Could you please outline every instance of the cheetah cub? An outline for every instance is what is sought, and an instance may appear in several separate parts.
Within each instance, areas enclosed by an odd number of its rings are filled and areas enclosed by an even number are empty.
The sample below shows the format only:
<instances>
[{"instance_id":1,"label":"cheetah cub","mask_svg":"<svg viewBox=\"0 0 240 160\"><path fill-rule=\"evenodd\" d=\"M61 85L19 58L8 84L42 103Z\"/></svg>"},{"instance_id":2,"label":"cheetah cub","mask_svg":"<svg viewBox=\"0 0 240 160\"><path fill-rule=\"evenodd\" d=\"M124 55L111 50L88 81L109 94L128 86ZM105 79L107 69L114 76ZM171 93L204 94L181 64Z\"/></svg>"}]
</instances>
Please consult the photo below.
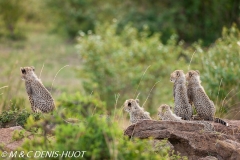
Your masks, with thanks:
<instances>
[{"instance_id":1,"label":"cheetah cub","mask_svg":"<svg viewBox=\"0 0 240 160\"><path fill-rule=\"evenodd\" d=\"M199 71L190 70L186 75L186 79L188 83L187 88L187 92L189 100L191 104L193 103L196 109L197 113L197 117L198 117L205 120L214 121L222 124L228 126L228 123L227 123L221 119L217 118L214 118L215 113L216 109L214 105L213 101L211 101L201 84L200 75Z\"/></svg>"},{"instance_id":2,"label":"cheetah cub","mask_svg":"<svg viewBox=\"0 0 240 160\"><path fill-rule=\"evenodd\" d=\"M130 117L130 122L133 124L139 122L141 120L147 119L151 119L149 112L144 111L144 110L139 104L139 100L137 99L129 99L125 101L124 106L124 110L129 113Z\"/></svg>"},{"instance_id":3,"label":"cheetah cub","mask_svg":"<svg viewBox=\"0 0 240 160\"><path fill-rule=\"evenodd\" d=\"M174 82L173 93L174 101L175 105L174 112L177 116L182 117L183 120L190 120L192 116L192 108L189 102L187 94L186 80L185 75L183 71L184 70L175 70L170 76L170 80L173 84Z\"/></svg>"},{"instance_id":4,"label":"cheetah cub","mask_svg":"<svg viewBox=\"0 0 240 160\"><path fill-rule=\"evenodd\" d=\"M171 107L171 106L165 104L161 105L158 109L158 115L161 120L166 120L177 121L181 121L182 119L182 118L177 116L177 115L172 112Z\"/></svg>"},{"instance_id":5,"label":"cheetah cub","mask_svg":"<svg viewBox=\"0 0 240 160\"><path fill-rule=\"evenodd\" d=\"M160 120L176 121L182 121L186 123L200 124L204 125L204 131L214 131L214 128L212 124L208 122L202 121L184 121L179 117L172 112L171 107L171 106L164 104L162 105L158 108L158 116L162 119Z\"/></svg>"},{"instance_id":6,"label":"cheetah cub","mask_svg":"<svg viewBox=\"0 0 240 160\"><path fill-rule=\"evenodd\" d=\"M25 82L25 85L27 93L29 97L29 99L31 106L33 112L38 112L40 111L46 113L52 111L55 107L54 101L50 93L44 86L41 81L37 76L34 71L35 71L34 67L22 67L24 68L20 68L22 74L22 78Z\"/></svg>"}]
</instances>

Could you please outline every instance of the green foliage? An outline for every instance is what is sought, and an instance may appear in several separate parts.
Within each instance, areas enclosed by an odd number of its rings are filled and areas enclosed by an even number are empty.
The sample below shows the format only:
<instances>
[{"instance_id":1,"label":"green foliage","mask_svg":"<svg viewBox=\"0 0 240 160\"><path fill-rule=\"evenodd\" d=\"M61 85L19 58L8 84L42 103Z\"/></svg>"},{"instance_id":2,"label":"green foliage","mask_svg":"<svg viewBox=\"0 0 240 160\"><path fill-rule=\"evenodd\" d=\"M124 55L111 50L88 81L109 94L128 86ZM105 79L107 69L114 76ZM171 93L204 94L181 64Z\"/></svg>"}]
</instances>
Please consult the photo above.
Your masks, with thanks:
<instances>
[{"instance_id":1,"label":"green foliage","mask_svg":"<svg viewBox=\"0 0 240 160\"><path fill-rule=\"evenodd\" d=\"M152 33L156 32L160 32L163 34L162 39L165 41L174 33L179 35L179 37L187 42L193 42L199 39L203 39L205 44L209 44L219 37L223 26L231 26L233 22L240 24L238 19L239 15L239 3L233 0L227 1L220 1L198 0L193 1L191 0L165 1L156 1L152 0L148 1L140 0L134 0L128 3L123 3L123 7L125 11L123 17L119 19L120 21L120 27L125 26L128 22L132 22L137 29L142 30L146 24L148 25Z\"/></svg>"},{"instance_id":2,"label":"green foliage","mask_svg":"<svg viewBox=\"0 0 240 160\"><path fill-rule=\"evenodd\" d=\"M3 127L8 127L20 125L20 126L24 127L25 124L28 118L31 114L32 113L30 113L25 110L13 109L14 110L4 111L0 114L0 128ZM40 118L40 114L32 114L35 120L38 120Z\"/></svg>"},{"instance_id":3,"label":"green foliage","mask_svg":"<svg viewBox=\"0 0 240 160\"><path fill-rule=\"evenodd\" d=\"M149 98L147 102L148 110L156 112L156 105L159 105L159 102L172 103L172 94L170 93L172 85L169 81L169 74L176 69L183 69L186 73L190 59L195 49L196 53L193 56L193 60L190 68L201 70L201 78L206 91L210 98L215 102L218 107L218 113L226 113L233 106L238 106L238 100L240 95L238 91L239 85L239 81L237 75L239 72L239 56L239 29L235 26L229 29L224 28L222 38L219 38L212 46L207 49L203 48L200 43L196 43L186 49L183 42L176 43L176 37L171 38L165 45L160 42L157 35L153 35L148 38L149 32L146 28L140 35L137 30L129 26L123 28L123 32L116 34L116 23L112 25L105 25L99 26L95 34L87 34L81 33L79 39L79 45L78 46L83 65L79 71L80 78L83 78L83 85L87 93L95 92L99 93L101 99L107 102L108 109L113 109L118 103L123 104L124 100L135 97L140 93L140 100ZM182 55L183 59L179 59Z\"/></svg>"},{"instance_id":4,"label":"green foliage","mask_svg":"<svg viewBox=\"0 0 240 160\"><path fill-rule=\"evenodd\" d=\"M81 114L80 107L89 107L77 105L76 110L67 109L68 115L75 115L80 121L76 123L70 123L65 121L60 114L61 109L55 110L52 115L46 115L39 121L35 122L31 115L28 120L27 128L37 127L38 129L31 133L34 138L30 140L26 138L24 145L19 150L26 152L30 150L45 151L59 151L60 155L64 151L86 151L84 154L83 159L163 159L169 159L168 153L170 148L166 145L166 141L161 142L155 147L159 149L154 149L151 140L142 140L134 138L129 139L129 137L124 136L123 133L115 116L110 116L102 115L101 110L96 110L96 113L86 116ZM76 96L80 99L77 101L83 101L83 99L89 99L89 97L80 96L79 94L73 95L63 95L59 105L62 106L66 104L66 97L76 97L71 99L77 99ZM24 133L16 133L14 138L20 138L25 136ZM54 131L49 136L49 125L54 125L53 129ZM97 103L97 102L93 100L88 102L90 106ZM67 159L75 159L73 157ZM66 107L71 107L71 105Z\"/></svg>"},{"instance_id":5,"label":"green foliage","mask_svg":"<svg viewBox=\"0 0 240 160\"><path fill-rule=\"evenodd\" d=\"M203 67L201 77L204 86L206 86L206 90L210 97L218 104L221 114L225 113L234 106L234 107L238 106L240 96L239 91L239 83L240 83L238 75L240 74L240 61L239 57L240 53L240 30L235 26L231 27L233 28L228 29L224 28L222 33L222 37L217 40L213 46L209 47L209 50L204 50L198 46L197 51L201 58L201 62Z\"/></svg>"},{"instance_id":6,"label":"green foliage","mask_svg":"<svg viewBox=\"0 0 240 160\"><path fill-rule=\"evenodd\" d=\"M119 32L130 23L141 32L147 25L149 28L149 35L156 33L160 33L162 34L161 38L164 43L174 34L179 35L179 39L191 43L200 39L202 39L204 44L209 45L220 36L221 31L224 26L230 27L233 23L237 23L239 26L239 2L234 0L224 1L195 0L195 1L188 0L168 1L157 1L151 0L147 1L139 0L125 1L99 0L70 0L66 1L62 0L49 0L34 2L27 0L23 1L13 0L0 0L0 20L1 18L0 26L2 26L6 29L0 31L0 36L7 36L14 39L24 38L25 32L24 34L23 29L29 29L28 26L29 22L39 23L48 29L53 27L58 34L67 36L72 39L76 37L79 30L80 30L86 33L90 30L95 32L97 25L111 22L117 19L118 29ZM22 27L19 25L23 23Z\"/></svg>"},{"instance_id":7,"label":"green foliage","mask_svg":"<svg viewBox=\"0 0 240 160\"><path fill-rule=\"evenodd\" d=\"M26 138L26 131L24 130L15 130L13 134L12 139L16 141L23 139L25 136Z\"/></svg>"},{"instance_id":8,"label":"green foliage","mask_svg":"<svg viewBox=\"0 0 240 160\"><path fill-rule=\"evenodd\" d=\"M97 23L101 22L112 21L113 18L116 18L119 13L118 7L121 2L107 0L107 1L85 0L70 0L66 1L62 0L49 0L47 1L46 2L46 6L51 14L51 18L54 23L54 27L57 32L64 35L68 36L70 38L74 38L78 35L78 31L80 30L86 33L90 30L90 31L94 31Z\"/></svg>"},{"instance_id":9,"label":"green foliage","mask_svg":"<svg viewBox=\"0 0 240 160\"><path fill-rule=\"evenodd\" d=\"M97 18L97 7L98 9L97 1L91 0L85 1L87 0L71 0L67 1L59 0L49 0L51 1L46 1L46 4L55 15L55 17L53 17L53 19L55 23L55 29L58 33L63 34L65 34L71 38L74 38L77 34L79 30L84 30L82 31L87 32L89 30L94 30L95 25Z\"/></svg>"},{"instance_id":10,"label":"green foliage","mask_svg":"<svg viewBox=\"0 0 240 160\"><path fill-rule=\"evenodd\" d=\"M60 0L47 1L47 8L50 8L52 19L55 20L55 28L63 33L65 33L72 38L76 36L79 30L83 30L86 34L89 29L95 31L97 23L103 24L107 22L111 22L114 18L118 20L118 31L122 31L123 28L130 23L140 31L144 30L145 26L149 26L149 35L156 33L162 33L161 37L164 43L174 34L178 34L180 39L185 41L191 43L200 39L204 39L204 44L211 44L214 40L220 36L222 27L226 26L230 27L234 22L239 24L239 2L232 0L227 1L191 0L166 1L158 1L152 0L146 1L142 0L122 1L121 2L108 0L103 1L91 0L70 0L66 1Z\"/></svg>"},{"instance_id":11,"label":"green foliage","mask_svg":"<svg viewBox=\"0 0 240 160\"><path fill-rule=\"evenodd\" d=\"M78 91L77 93L73 95L69 95L65 93L61 95L58 102L59 104L58 108L62 108L68 110L69 110L76 115L81 115L85 117L89 116L93 114L97 111L99 114L103 114L106 113L106 106L104 102L100 101L97 95L93 94L94 95L85 96L81 95Z\"/></svg>"},{"instance_id":12,"label":"green foliage","mask_svg":"<svg viewBox=\"0 0 240 160\"><path fill-rule=\"evenodd\" d=\"M172 90L172 85L169 81L169 74L176 69L182 69L186 72L192 54L196 48L196 53L191 64L191 68L200 69L203 85L207 93L219 108L219 113L224 114L228 112L233 115L237 114L232 106L238 107L239 91L239 82L237 75L239 75L239 30L237 26L230 29L224 29L221 38L208 48L203 48L202 44L212 43L219 35L223 26L229 26L233 21L239 26L239 2L233 0L221 1L198 0L194 1L184 0L174 1L118 1L54 0L33 2L12 0L0 0L0 36L6 36L16 40L23 35L22 29L26 29L30 40L25 42L15 42L7 41L1 44L1 86L8 85L8 89L1 90L0 97L1 104L0 127L20 125L32 132L34 139L28 139L22 149L26 151L35 150L86 150L85 159L181 159L179 155L168 156L169 149L164 144L160 144L162 150L156 151L151 148L148 141L136 139L129 139L123 136L123 131L118 122L121 117L122 110L118 108L127 98L134 98L140 93L139 97L142 102L149 96L146 106L148 110L155 114L157 106L161 103L173 103ZM81 79L74 77L74 68L61 71L54 84L55 89L52 96L58 99L58 108L54 113L41 116L37 114L32 114L21 108L29 108L29 101L22 98L26 93L25 89L20 80L18 67L30 64L40 69L44 62L45 66L41 79L50 86L55 72L67 63L79 67L78 74ZM78 51L81 59L81 64L75 52L73 45L63 42L59 37L46 33L50 26L55 26L56 30L72 38L76 36L79 30L83 31L79 37ZM82 80L87 96L77 93L73 95L63 94L59 99L57 95L63 90L69 93L81 89ZM23 131L16 131L13 137L15 141L27 137ZM184 44L179 38L191 43L199 39L204 39L201 44ZM73 117L79 121L72 123L68 117ZM105 25L111 21L115 21L114 25ZM43 7L41 3L45 3L48 5ZM49 8L49 14L44 13ZM115 112L110 116L105 114ZM31 12L26 13L30 8Z\"/></svg>"},{"instance_id":13,"label":"green foliage","mask_svg":"<svg viewBox=\"0 0 240 160\"><path fill-rule=\"evenodd\" d=\"M172 153L171 160L188 160L188 157L186 156L181 156L180 153L176 154L175 155L173 150Z\"/></svg>"},{"instance_id":14,"label":"green foliage","mask_svg":"<svg viewBox=\"0 0 240 160\"><path fill-rule=\"evenodd\" d=\"M80 122L79 124L70 124L63 121L59 123L56 127L54 136L53 140L51 137L36 134L34 139L30 140L26 140L25 143L20 150L26 151L33 150L54 151L58 151L61 153L64 151L86 151L82 159L167 159L168 155L168 150L164 148L157 153L150 149L149 145L152 145L146 140L142 140L134 139L134 141L129 140L128 137L124 137L122 131L116 122L109 120L96 114L86 118L84 122ZM45 121L49 121L46 118ZM39 128L41 130L45 128ZM70 158L74 160L74 157Z\"/></svg>"},{"instance_id":15,"label":"green foliage","mask_svg":"<svg viewBox=\"0 0 240 160\"><path fill-rule=\"evenodd\" d=\"M2 125L13 120L15 116L16 112L10 110L9 112L6 111L1 114L0 117L1 126L4 126Z\"/></svg>"},{"instance_id":16,"label":"green foliage","mask_svg":"<svg viewBox=\"0 0 240 160\"><path fill-rule=\"evenodd\" d=\"M23 18L25 10L24 5L24 1L14 0L0 0L0 20L2 20L3 24L0 23L0 25L3 25L7 34L6 34L9 38L14 39L20 39L24 38L23 33L19 31L19 25L18 23L21 18ZM3 32L2 34L4 34Z\"/></svg>"},{"instance_id":17,"label":"green foliage","mask_svg":"<svg viewBox=\"0 0 240 160\"><path fill-rule=\"evenodd\" d=\"M185 53L181 45L176 43L176 36L172 36L169 40L166 45L162 44L159 40L159 35L155 34L148 38L148 30L147 28L139 35L136 29L129 26L125 27L121 33L122 34L116 34L116 23L110 25L104 25L98 26L95 34L89 34L85 35L82 31L78 39L78 44L79 54L82 59L82 66L79 72L80 77L83 78L83 85L89 95L92 92L100 94L101 99L107 102L108 109L112 109L119 100L122 104L125 99L130 98L135 98L139 92L140 94L140 98L146 99L151 89L150 97L148 101L148 106L152 106L154 99L158 98L158 101L162 101L159 95L162 91L157 89L167 86L172 89L172 85L169 81L170 73L175 69L179 68L185 64L185 60L181 59L177 60L180 53ZM117 100L117 95L121 96ZM160 82L156 84L159 80Z\"/></svg>"}]
</instances>

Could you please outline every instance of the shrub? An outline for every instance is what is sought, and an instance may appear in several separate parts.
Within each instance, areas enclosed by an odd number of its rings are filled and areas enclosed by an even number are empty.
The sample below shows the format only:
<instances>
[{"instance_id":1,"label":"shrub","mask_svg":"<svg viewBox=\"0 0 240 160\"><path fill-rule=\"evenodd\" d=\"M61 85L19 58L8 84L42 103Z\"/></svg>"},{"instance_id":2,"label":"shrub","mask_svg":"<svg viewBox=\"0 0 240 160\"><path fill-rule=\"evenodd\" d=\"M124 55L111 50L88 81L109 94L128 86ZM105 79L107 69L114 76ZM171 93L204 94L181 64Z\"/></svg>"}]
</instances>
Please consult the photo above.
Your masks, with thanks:
<instances>
[{"instance_id":1,"label":"shrub","mask_svg":"<svg viewBox=\"0 0 240 160\"><path fill-rule=\"evenodd\" d=\"M219 2L205 0L205 1L200 0L190 1L185 0L173 1L146 1L132 0L131 3L122 3L122 9L124 9L123 16L119 19L121 28L130 22L139 30L143 29L145 25L148 25L152 33L157 32L162 32L162 39L167 41L171 35L175 33L179 35L180 38L189 43L202 39L205 45L209 45L215 41L221 34L221 30L224 25L230 27L234 22L239 24L238 15L239 11L236 1L217 1Z\"/></svg>"},{"instance_id":2,"label":"shrub","mask_svg":"<svg viewBox=\"0 0 240 160\"><path fill-rule=\"evenodd\" d=\"M51 0L46 2L47 6L50 10L51 12L50 13L54 15L51 20L55 23L54 29L59 33L67 36L71 38L74 38L77 34L79 30L82 30L86 32L89 30L93 30L95 25L96 14L95 11L96 9L93 1L92 0L88 1L84 0L71 0L67 1L57 0Z\"/></svg>"},{"instance_id":3,"label":"shrub","mask_svg":"<svg viewBox=\"0 0 240 160\"><path fill-rule=\"evenodd\" d=\"M179 68L185 64L185 61L181 59L178 62L177 59L180 53L185 52L180 45L177 44L175 35L169 40L166 45L162 44L159 40L159 35L155 34L148 38L148 30L147 28L139 34L136 29L129 26L125 27L120 34L116 34L116 23L110 25L104 25L98 26L95 34L87 34L81 33L78 39L79 54L82 59L82 66L79 71L79 75L83 80L84 87L88 94L92 92L100 94L101 99L107 102L108 109L112 109L117 102L117 100L122 104L125 99L130 98L135 98L140 91L140 98L146 99L147 98L152 87L153 87L149 98L148 105L152 107L154 100L158 99L158 103L165 98L169 101L170 98L166 98L169 94L168 90L172 90L172 85L169 81L170 73L175 69ZM154 84L160 80L160 82L154 86ZM164 86L168 91L164 90L163 87ZM163 92L167 92L165 97ZM119 99L118 99L118 95L120 95Z\"/></svg>"},{"instance_id":4,"label":"shrub","mask_svg":"<svg viewBox=\"0 0 240 160\"><path fill-rule=\"evenodd\" d=\"M37 127L38 128L37 132L33 132L34 138L30 140L28 138L24 144L19 150L24 151L34 150L35 151L58 151L62 154L62 151L87 151L84 155L83 159L166 159L169 157L168 154L169 148L164 145L161 145L162 149L156 152L148 146L151 145L148 140L144 140L134 139L131 140L127 137L123 136L123 132L119 125L113 116L99 116L102 114L101 110L96 110L96 114L91 114L87 116L83 115L79 111L87 104L79 103L77 107L78 111L70 109L65 110L70 114L68 115L73 115L81 121L77 123L72 124L67 122L60 117L59 113L59 109L55 110L52 115L45 115L43 120L38 121L34 122L31 116L28 120L27 128ZM89 98L77 94L75 95L65 95L58 101L60 102L59 106L64 106L66 103L66 99L73 99L77 100L76 96L79 98L79 102ZM47 134L48 132L49 125L55 125L53 134L54 136ZM96 105L96 101L88 100L89 106ZM22 133L19 135L15 136L16 138L23 137ZM73 157L69 159L75 159Z\"/></svg>"},{"instance_id":5,"label":"shrub","mask_svg":"<svg viewBox=\"0 0 240 160\"><path fill-rule=\"evenodd\" d=\"M108 119L100 117L98 115L94 115L86 118L84 122L79 123L78 125L74 125L65 123L58 124L55 130L54 138L35 135L35 138L31 140L26 140L25 143L20 150L25 151L33 150L44 151L58 151L61 153L64 151L86 151L83 159L167 159L168 155L168 149L163 149L157 153L150 149L149 145L152 145L146 140L142 140L134 139L134 141L129 140L128 137L124 137L121 129L119 128L117 123L112 121L108 121ZM73 157L69 159L75 159Z\"/></svg>"},{"instance_id":6,"label":"shrub","mask_svg":"<svg viewBox=\"0 0 240 160\"><path fill-rule=\"evenodd\" d=\"M222 33L222 37L217 40L214 45L213 45L206 50L203 49L199 46L196 47L200 57L202 69L201 78L205 87L205 89L210 96L211 99L215 101L215 102L219 107L219 114L222 115L228 111L233 107L239 106L239 101L240 96L239 89L239 83L240 83L238 75L240 74L240 61L239 57L240 53L239 46L240 48L240 33L239 29L235 26L228 29L224 28Z\"/></svg>"},{"instance_id":7,"label":"shrub","mask_svg":"<svg viewBox=\"0 0 240 160\"><path fill-rule=\"evenodd\" d=\"M39 120L40 118L40 114L34 113L29 113L29 112L25 110L13 109L14 110L5 111L0 114L0 128L3 127L7 127L16 126L20 125L20 126L24 127L25 123L26 123L29 116L32 115L34 118L34 120Z\"/></svg>"},{"instance_id":8,"label":"shrub","mask_svg":"<svg viewBox=\"0 0 240 160\"><path fill-rule=\"evenodd\" d=\"M21 18L23 18L25 10L23 5L24 3L23 1L13 0L1 0L0 3L0 19L2 20L3 24L4 27L8 37L12 39L19 39L25 38L22 32L19 31L19 25L18 23Z\"/></svg>"},{"instance_id":9,"label":"shrub","mask_svg":"<svg viewBox=\"0 0 240 160\"><path fill-rule=\"evenodd\" d=\"M66 1L60 0L48 0L46 8L50 8L49 16L53 18L51 22L57 30L68 35L71 39L75 37L80 29L86 33L89 29L95 32L97 22L101 24L112 21L114 19L118 19L118 31L122 31L123 28L130 23L141 32L147 25L149 28L149 35L156 33L162 33L161 39L165 42L174 34L178 34L180 38L189 43L202 39L204 44L208 45L214 42L221 34L221 30L223 26L231 26L235 21L239 26L239 11L238 4L235 0L223 1L217 1L219 2L205 0L185 1L187 0L169 1L153 1L155 0L145 1L133 0L130 2L126 0L120 1L122 2L107 0L103 1L91 0L70 0Z\"/></svg>"},{"instance_id":10,"label":"shrub","mask_svg":"<svg viewBox=\"0 0 240 160\"><path fill-rule=\"evenodd\" d=\"M100 101L97 95L95 94L87 96L84 96L78 92L72 95L68 95L65 93L61 95L58 102L59 104L58 108L64 109L69 113L74 113L74 115L80 115L84 117L87 117L93 114L97 111L98 114L105 114L106 112L106 106L104 102Z\"/></svg>"}]
</instances>

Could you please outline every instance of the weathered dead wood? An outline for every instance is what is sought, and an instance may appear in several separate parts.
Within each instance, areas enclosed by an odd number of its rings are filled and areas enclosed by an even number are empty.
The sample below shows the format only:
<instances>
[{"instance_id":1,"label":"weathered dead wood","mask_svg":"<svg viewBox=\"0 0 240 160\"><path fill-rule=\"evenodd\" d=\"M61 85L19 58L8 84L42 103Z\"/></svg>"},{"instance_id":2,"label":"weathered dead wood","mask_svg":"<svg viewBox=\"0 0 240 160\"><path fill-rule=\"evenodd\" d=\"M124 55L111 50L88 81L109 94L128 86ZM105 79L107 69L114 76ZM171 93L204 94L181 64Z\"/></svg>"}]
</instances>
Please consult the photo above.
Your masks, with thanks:
<instances>
[{"instance_id":1,"label":"weathered dead wood","mask_svg":"<svg viewBox=\"0 0 240 160\"><path fill-rule=\"evenodd\" d=\"M131 125L125 130L124 134L131 137L146 138L152 137L155 139L161 139L168 138L169 142L174 146L174 150L181 153L182 156L186 156L190 159L194 159L203 158L209 156L213 156L219 159L240 159L240 129L239 127L240 121L232 121L226 120L231 125L228 127L220 124L214 123L213 124L215 128L215 132L205 132L203 124L197 124L189 123L186 121L179 122L175 121L161 121L145 120L135 124Z\"/></svg>"}]
</instances>

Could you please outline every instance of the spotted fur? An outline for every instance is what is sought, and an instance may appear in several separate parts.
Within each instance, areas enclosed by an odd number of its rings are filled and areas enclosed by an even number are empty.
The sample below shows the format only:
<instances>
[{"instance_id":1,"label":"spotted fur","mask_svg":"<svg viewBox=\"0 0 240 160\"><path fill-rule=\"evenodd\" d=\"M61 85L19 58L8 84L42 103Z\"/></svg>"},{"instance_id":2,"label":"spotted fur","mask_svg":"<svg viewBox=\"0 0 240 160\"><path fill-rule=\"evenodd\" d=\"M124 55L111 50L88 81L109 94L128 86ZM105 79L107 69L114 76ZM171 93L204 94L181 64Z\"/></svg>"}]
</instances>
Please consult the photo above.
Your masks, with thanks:
<instances>
[{"instance_id":1,"label":"spotted fur","mask_svg":"<svg viewBox=\"0 0 240 160\"><path fill-rule=\"evenodd\" d=\"M214 131L214 128L212 124L208 122L202 121L184 121L179 117L173 113L170 106L165 104L161 105L158 109L158 116L162 119L160 120L176 121L181 121L187 123L203 124L204 126L204 131Z\"/></svg>"},{"instance_id":2,"label":"spotted fur","mask_svg":"<svg viewBox=\"0 0 240 160\"><path fill-rule=\"evenodd\" d=\"M184 72L181 70L175 70L172 74L171 72L170 80L173 84L174 83L173 91L174 103L175 103L174 112L177 116L182 117L182 119L186 120L190 120L193 112L192 113L192 108L190 104L188 99L187 92L186 81Z\"/></svg>"},{"instance_id":3,"label":"spotted fur","mask_svg":"<svg viewBox=\"0 0 240 160\"><path fill-rule=\"evenodd\" d=\"M177 121L181 121L182 119L182 118L177 116L177 115L173 113L170 106L165 104L161 105L158 109L158 115L161 120L166 120Z\"/></svg>"},{"instance_id":4,"label":"spotted fur","mask_svg":"<svg viewBox=\"0 0 240 160\"><path fill-rule=\"evenodd\" d=\"M132 124L135 123L139 122L141 120L147 119L151 119L149 112L144 111L144 110L139 104L139 100L137 99L129 99L125 101L124 106L124 110L129 113L130 117L130 121Z\"/></svg>"},{"instance_id":5,"label":"spotted fur","mask_svg":"<svg viewBox=\"0 0 240 160\"><path fill-rule=\"evenodd\" d=\"M22 78L25 82L25 85L26 89L29 99L31 106L33 112L38 112L40 111L46 113L52 111L55 107L54 101L50 93L44 86L41 81L37 76L34 71L35 71L34 67L22 67L24 68L20 68L22 74Z\"/></svg>"},{"instance_id":6,"label":"spotted fur","mask_svg":"<svg viewBox=\"0 0 240 160\"><path fill-rule=\"evenodd\" d=\"M228 126L228 124L224 121L218 118L214 118L215 113L216 109L214 103L210 99L206 93L204 89L201 84L200 75L199 71L190 70L186 75L186 79L188 83L187 90L188 97L191 104L194 104L195 107L197 112L197 116L201 117L199 118L205 120L214 121L222 124Z\"/></svg>"}]
</instances>

